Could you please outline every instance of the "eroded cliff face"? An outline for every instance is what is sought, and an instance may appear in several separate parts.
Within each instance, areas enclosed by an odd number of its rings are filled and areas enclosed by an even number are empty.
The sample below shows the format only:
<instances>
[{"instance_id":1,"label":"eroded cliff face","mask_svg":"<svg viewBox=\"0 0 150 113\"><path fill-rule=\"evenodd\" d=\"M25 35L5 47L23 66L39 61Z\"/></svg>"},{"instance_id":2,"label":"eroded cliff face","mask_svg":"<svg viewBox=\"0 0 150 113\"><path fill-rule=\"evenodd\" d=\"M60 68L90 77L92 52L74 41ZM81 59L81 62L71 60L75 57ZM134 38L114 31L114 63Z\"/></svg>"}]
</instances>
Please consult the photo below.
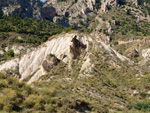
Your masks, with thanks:
<instances>
[{"instance_id":1,"label":"eroded cliff face","mask_svg":"<svg viewBox=\"0 0 150 113\"><path fill-rule=\"evenodd\" d=\"M95 10L96 0L71 0L63 1L63 2L58 0L54 1L56 0L46 0L44 3L43 11L45 15L45 17L50 19L54 22L58 24L60 24L67 27L71 24L77 26L78 22L77 23L76 18L78 18L78 16L86 17L86 13L87 14ZM49 9L49 11L46 10Z\"/></svg>"},{"instance_id":2,"label":"eroded cliff face","mask_svg":"<svg viewBox=\"0 0 150 113\"><path fill-rule=\"evenodd\" d=\"M80 17L82 17L86 19L88 14L93 15L94 15L94 11L97 11L96 4L97 6L97 1L95 0L68 0L64 1L56 0L46 0L44 3L39 0L1 0L0 3L0 10L2 10L3 14L8 16L12 15L12 14L16 16L19 15L24 18L25 17L30 17L42 20L47 19L53 21L53 22L61 25L67 27L70 25L78 26ZM104 12L108 11L108 7L111 6L111 7L115 7L122 4L122 3L126 1L131 2L137 5L141 2L138 0L101 0L101 6L98 7Z\"/></svg>"},{"instance_id":3,"label":"eroded cliff face","mask_svg":"<svg viewBox=\"0 0 150 113\"><path fill-rule=\"evenodd\" d=\"M85 35L76 33L71 33L67 34L62 34L57 36L53 39L48 41L40 47L33 51L24 55L20 58L16 58L5 63L0 65L0 71L3 72L9 71L16 72L18 72L13 75L20 77L20 80L23 80L27 78L30 78L28 82L29 83L31 83L37 80L43 75L44 75L48 72L54 67L61 61L68 65L68 68L71 69L71 62L75 59L79 57L81 58L80 64L81 63L82 63L80 75L83 76L84 74L86 77L87 73L85 74L83 73L86 72L86 71L90 73L89 70L94 64L91 63L90 55L92 55L93 54L91 48L95 48L99 51L104 51L104 49L111 55L113 59L120 59L120 61L130 61L129 59L121 55L111 48L109 47L99 39L94 40L96 39L90 37L90 36Z\"/></svg>"},{"instance_id":4,"label":"eroded cliff face","mask_svg":"<svg viewBox=\"0 0 150 113\"><path fill-rule=\"evenodd\" d=\"M42 20L43 18L44 20L44 17L42 11L43 3L39 0L1 0L0 3L0 9L2 10L3 14L8 16L12 15L12 14L16 16L19 15L24 18L25 17L30 17Z\"/></svg>"},{"instance_id":5,"label":"eroded cliff face","mask_svg":"<svg viewBox=\"0 0 150 113\"><path fill-rule=\"evenodd\" d=\"M62 2L59 0L54 1L56 0L46 0L44 3L44 7L48 7L51 6L55 7L56 11L58 14L59 15L63 15L67 12L69 12L69 16L78 15L75 13L79 13L88 9L89 10L93 11L95 7L96 3L96 0L67 0L64 2Z\"/></svg>"},{"instance_id":6,"label":"eroded cliff face","mask_svg":"<svg viewBox=\"0 0 150 113\"><path fill-rule=\"evenodd\" d=\"M101 0L101 5L102 3L101 8L101 10L104 12L108 11L108 6L117 7L119 5L125 4L123 3L126 2L130 2L136 5L139 5L140 4L140 0Z\"/></svg>"},{"instance_id":7,"label":"eroded cliff face","mask_svg":"<svg viewBox=\"0 0 150 113\"><path fill-rule=\"evenodd\" d=\"M100 2L95 0L68 0L64 1L56 0L46 0L44 3L43 10L45 18L49 19L55 23L62 25L66 27L68 27L70 25L79 26L79 20L82 18L86 19L87 17L87 15L94 15L94 11L98 11L100 8L102 12L106 12L108 11L110 6L112 7L116 7L120 5L122 5L126 2L130 2L136 5L137 5L141 2L138 0L101 0ZM101 6L97 6L98 4L100 5L101 3Z\"/></svg>"},{"instance_id":8,"label":"eroded cliff face","mask_svg":"<svg viewBox=\"0 0 150 113\"><path fill-rule=\"evenodd\" d=\"M41 75L45 74L45 71L42 70L46 67L48 67L44 65L47 64L42 62L48 61L46 60L48 56L49 55L51 54L57 57L59 59L66 63L69 63L71 59L75 58L76 57L80 54L82 47L79 46L79 41L81 41L83 44L88 45L88 41L92 38L87 37L83 37L77 36L77 39L75 40L80 40L76 42L73 42L71 41L74 37L75 34L67 34L65 35L61 35L52 40L47 42L39 48L38 48L34 51L23 56L19 59L17 58L13 60L9 61L4 64L0 66L1 68L0 70L15 70L20 72L18 73L22 76L21 77L20 79L22 80L26 78L30 75L34 74L37 78ZM17 69L19 70L16 70Z\"/></svg>"}]
</instances>

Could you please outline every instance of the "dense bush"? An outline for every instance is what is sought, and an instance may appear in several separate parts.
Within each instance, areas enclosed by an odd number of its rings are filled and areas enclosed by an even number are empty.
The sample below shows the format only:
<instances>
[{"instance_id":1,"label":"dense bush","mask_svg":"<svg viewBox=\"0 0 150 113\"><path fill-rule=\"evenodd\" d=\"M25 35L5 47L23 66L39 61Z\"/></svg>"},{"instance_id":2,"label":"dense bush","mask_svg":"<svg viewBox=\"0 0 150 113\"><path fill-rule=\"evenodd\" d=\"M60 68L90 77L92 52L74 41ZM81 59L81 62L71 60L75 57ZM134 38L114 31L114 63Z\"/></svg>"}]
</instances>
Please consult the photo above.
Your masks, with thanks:
<instances>
[{"instance_id":1,"label":"dense bush","mask_svg":"<svg viewBox=\"0 0 150 113\"><path fill-rule=\"evenodd\" d=\"M144 9L145 7L148 12L150 15L150 6L149 8L150 1L148 0L140 0L140 3ZM149 4L145 6L144 7L144 3Z\"/></svg>"},{"instance_id":2,"label":"dense bush","mask_svg":"<svg viewBox=\"0 0 150 113\"><path fill-rule=\"evenodd\" d=\"M60 33L65 29L62 26L58 25L55 24L49 21L41 21L36 19L30 18L23 18L23 19L18 16L16 17L13 16L9 17L5 16L1 16L1 11L0 14L0 31L3 32L15 32L21 34L31 35L35 37L39 37L39 36L42 38L38 39L30 39L32 40L27 39L23 40L13 39L12 41L16 42L17 43L26 43L41 44L39 43L47 41L48 37L49 37L56 34Z\"/></svg>"},{"instance_id":3,"label":"dense bush","mask_svg":"<svg viewBox=\"0 0 150 113\"><path fill-rule=\"evenodd\" d=\"M18 80L15 79L11 77L3 75L4 74L0 74L0 91L1 95L0 102L0 111L3 111L1 110L9 112L14 111L20 111L22 109L20 105L24 100L31 92L34 93L31 88L27 86L23 83L19 83Z\"/></svg>"},{"instance_id":4,"label":"dense bush","mask_svg":"<svg viewBox=\"0 0 150 113\"><path fill-rule=\"evenodd\" d=\"M150 102L148 101L144 101L146 102L138 102L134 104L134 108L139 110L146 111L150 111Z\"/></svg>"},{"instance_id":5,"label":"dense bush","mask_svg":"<svg viewBox=\"0 0 150 113\"><path fill-rule=\"evenodd\" d=\"M101 0L96 0L96 8L97 10L100 9L101 5Z\"/></svg>"},{"instance_id":6,"label":"dense bush","mask_svg":"<svg viewBox=\"0 0 150 113\"><path fill-rule=\"evenodd\" d=\"M14 57L14 51L12 50L10 50L6 52L6 55L10 57Z\"/></svg>"},{"instance_id":7,"label":"dense bush","mask_svg":"<svg viewBox=\"0 0 150 113\"><path fill-rule=\"evenodd\" d=\"M1 96L0 101L0 111L13 112L25 112L23 113L32 112L48 112L46 113L53 112L75 112L75 109L79 109L81 106L81 110L83 105L83 107L88 107L88 103L87 103L83 100L77 101L73 98L70 98L69 93L69 92L62 90L56 83L57 91L52 89L55 89L51 87L47 88L46 87L41 90L33 89L28 86L24 83L23 82L19 82L18 80L13 78L8 75L7 76L2 74L0 74L0 92ZM65 95L67 95L61 99L59 99L60 94ZM90 108L85 108L88 109Z\"/></svg>"},{"instance_id":8,"label":"dense bush","mask_svg":"<svg viewBox=\"0 0 150 113\"><path fill-rule=\"evenodd\" d=\"M71 31L71 30L75 29L75 26L71 25L63 31L67 32L66 33Z\"/></svg>"}]
</instances>

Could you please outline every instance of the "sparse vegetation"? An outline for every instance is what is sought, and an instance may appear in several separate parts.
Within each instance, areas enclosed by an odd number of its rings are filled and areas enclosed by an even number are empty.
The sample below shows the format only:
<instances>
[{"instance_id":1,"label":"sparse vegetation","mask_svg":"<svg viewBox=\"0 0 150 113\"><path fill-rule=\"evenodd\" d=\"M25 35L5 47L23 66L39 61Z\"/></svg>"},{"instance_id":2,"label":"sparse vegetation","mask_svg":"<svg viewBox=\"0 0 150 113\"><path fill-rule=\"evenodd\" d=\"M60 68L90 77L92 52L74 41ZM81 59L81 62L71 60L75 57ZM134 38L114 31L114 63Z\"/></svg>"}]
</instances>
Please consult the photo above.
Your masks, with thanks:
<instances>
[{"instance_id":1,"label":"sparse vegetation","mask_svg":"<svg viewBox=\"0 0 150 113\"><path fill-rule=\"evenodd\" d=\"M111 7L110 12L100 14L96 12L88 15L84 22L82 15L78 15L80 27L78 29L79 31L88 33L89 34L98 29L100 37L105 36L110 36L111 40L110 45L120 53L127 56L135 62L135 64L126 62L127 61L122 62L116 57L114 57L99 44L89 42L89 51L90 62L92 65L87 73L83 75L84 70L81 71L83 60L82 54L70 63L71 69L68 68L68 65L61 61L58 65L52 68L51 71L41 77L38 81L34 82L31 86L26 84L28 80L32 75L20 83L18 79L12 77L13 73L9 70L6 71L6 75L0 73L0 111L5 112L13 112L30 113L34 112L41 113L64 113L89 112L97 113L120 112L131 113L150 112L150 101L148 101L150 97L150 82L149 61L147 61L146 65L139 66L138 64L140 60L141 53L135 59L128 56L134 47L143 48L149 48L149 42L145 43L150 35L149 28L150 30L150 23L145 20L141 20L137 21L137 17L132 14L132 9L126 9L122 6L116 8ZM48 21L41 21L30 18L22 18L13 16L9 17L3 16L0 10L0 45L4 50L7 45L16 43L23 44L32 44L35 46L39 45L43 42L47 41L50 36L63 32L67 33L75 29L75 26L71 25L67 28L55 24ZM0 60L3 61L15 56L14 51L9 49L4 55L0 55ZM101 5L101 0L96 0L96 9L99 10ZM111 26L113 31L109 35L108 30L109 23ZM144 5L144 2L150 3L149 0L141 0L141 5ZM148 7L144 7L142 11L150 11ZM133 6L132 4L128 3L129 8ZM126 1L119 4L125 5ZM62 2L66 2L66 0L59 0ZM113 25L111 20L115 21ZM124 44L119 43L121 40ZM94 18L98 18L100 22ZM73 1L77 3L77 0ZM111 54L114 54L112 50Z\"/></svg>"}]
</instances>

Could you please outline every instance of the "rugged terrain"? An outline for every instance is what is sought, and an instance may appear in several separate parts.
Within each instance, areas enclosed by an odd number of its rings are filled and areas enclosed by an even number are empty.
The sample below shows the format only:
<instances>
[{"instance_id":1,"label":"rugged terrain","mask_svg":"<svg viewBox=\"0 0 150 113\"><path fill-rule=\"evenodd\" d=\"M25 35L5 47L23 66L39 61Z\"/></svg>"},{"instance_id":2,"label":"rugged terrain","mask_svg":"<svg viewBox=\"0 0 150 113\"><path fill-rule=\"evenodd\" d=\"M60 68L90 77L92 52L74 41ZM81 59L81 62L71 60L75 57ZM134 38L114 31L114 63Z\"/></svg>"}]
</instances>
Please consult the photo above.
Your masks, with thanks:
<instances>
[{"instance_id":1,"label":"rugged terrain","mask_svg":"<svg viewBox=\"0 0 150 113\"><path fill-rule=\"evenodd\" d=\"M38 0L29 0L25 1L21 0L2 0L0 3L0 72L0 108L1 112L20 112L27 113L36 112L51 113L55 112L66 113L74 113L79 112L92 113L119 113L133 113L150 112L150 63L149 65L150 57L150 31L150 7L149 9L150 2L147 0L65 0L46 0L44 3Z\"/></svg>"},{"instance_id":2,"label":"rugged terrain","mask_svg":"<svg viewBox=\"0 0 150 113\"><path fill-rule=\"evenodd\" d=\"M54 22L55 23L60 24L66 27L70 26L68 25L73 25L79 27L80 22L79 24L80 19L86 23L87 23L87 14L92 15L94 15L94 12L100 10L105 13L108 9L109 11L109 6L111 6L115 7L123 4L126 2L128 2L136 5L136 6L141 3L140 2L139 0L46 0L44 3L39 0L31 0L33 1L28 0L24 1L18 0L3 0L1 1L0 2L0 8L3 14L8 16L13 15L18 16L16 15L20 15L23 18L27 17L31 17L42 20L50 20Z\"/></svg>"}]
</instances>

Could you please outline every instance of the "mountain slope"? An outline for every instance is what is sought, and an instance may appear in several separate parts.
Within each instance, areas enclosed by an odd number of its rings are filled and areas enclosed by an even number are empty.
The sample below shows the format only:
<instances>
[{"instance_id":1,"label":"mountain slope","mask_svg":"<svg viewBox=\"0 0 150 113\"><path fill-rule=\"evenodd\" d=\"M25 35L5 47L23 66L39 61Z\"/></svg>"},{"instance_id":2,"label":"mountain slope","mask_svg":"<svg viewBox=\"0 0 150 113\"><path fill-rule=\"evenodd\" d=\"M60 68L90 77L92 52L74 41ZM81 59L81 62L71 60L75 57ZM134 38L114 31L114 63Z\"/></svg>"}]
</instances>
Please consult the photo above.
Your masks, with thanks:
<instances>
[{"instance_id":1,"label":"mountain slope","mask_svg":"<svg viewBox=\"0 0 150 113\"><path fill-rule=\"evenodd\" d=\"M44 62L48 62L51 58L50 56L50 59L47 59L48 56L52 54L53 55L57 57L57 58L65 63L67 63L70 68L72 68L69 66L73 59L75 58L82 53L83 55L83 51L88 57L92 51L89 50L89 43L90 43L96 46L95 44L103 46L103 47L113 55L116 55L120 60L124 61L126 60L132 63L130 60L121 55L111 48L109 47L99 40L100 41L95 40L88 36L80 34L74 33L70 33L72 34L63 34L58 36L42 45L40 48L38 48L32 52L24 55L20 58L17 58L12 60L5 63L0 66L0 71L5 71L7 70L17 72L19 73L19 77L23 80L27 78L32 75L34 76L29 80L29 84L30 83L36 80L42 75L46 74L46 71L45 66L49 65L50 64L44 64ZM87 57L83 58L83 59L87 60ZM87 66L83 68L85 68L89 65L84 65ZM92 65L91 63L89 66ZM83 44L83 47L82 46L82 45L80 45ZM77 43L82 43L79 44ZM15 73L14 74L16 77ZM77 40L76 38L77 36Z\"/></svg>"},{"instance_id":2,"label":"mountain slope","mask_svg":"<svg viewBox=\"0 0 150 113\"><path fill-rule=\"evenodd\" d=\"M16 1L12 0L1 0L0 3L0 9L2 10L3 14L8 16L13 15L17 16L18 15L19 15L24 18L25 17L31 17L42 20L43 19L45 18L43 18L42 9L43 5L41 1L39 0L31 0L33 1L27 0L14 0Z\"/></svg>"},{"instance_id":3,"label":"mountain slope","mask_svg":"<svg viewBox=\"0 0 150 113\"><path fill-rule=\"evenodd\" d=\"M33 112L48 113L58 112L63 113L102 113L114 113L118 112L125 113L133 113L150 112L150 63L149 65L150 57L150 35L149 31L150 27L149 4L148 0L98 0L48 0L38 6L38 0L26 1L31 9L33 8L28 4L33 3L37 8L33 9L40 12L44 16L44 21L28 18L15 17L12 15L8 17L0 14L0 44L1 48L0 55L0 112L18 112L29 113ZM26 6L19 4L26 2L17 0L13 1L7 0L2 4L3 9L6 1L7 7L11 6L19 8L24 8ZM63 29L65 28L45 20L47 19L69 28ZM42 6L42 9L37 9ZM18 4L22 5L18 7Z\"/></svg>"},{"instance_id":4,"label":"mountain slope","mask_svg":"<svg viewBox=\"0 0 150 113\"><path fill-rule=\"evenodd\" d=\"M5 76L1 74L1 96L0 101L1 109L5 111L33 112L78 112L131 112L138 112L142 107L142 103L138 103L139 100L146 104L145 100L146 101L149 97L149 75L144 74L144 76L140 75L141 68L128 59L118 53L114 50L103 43L102 41L86 35L77 33L70 33L66 34L62 34L55 37L42 46L36 50L26 55L21 57L22 62L18 60L20 64L24 64L28 63L27 68L33 66L40 66L40 58L43 60L42 56L46 56L46 54L35 54L37 52L39 53L45 50L53 49L53 52L51 51L54 55L51 55L43 61L43 69L48 70L45 74L39 77L37 76L32 76L34 77L33 81L30 80L33 89L28 90L25 94L20 91L14 83L21 84L23 83L11 82L14 79L11 79L9 73ZM75 46L77 48L72 48L74 44L78 46L79 42L87 47L86 49ZM26 62L30 59L23 60L23 59L31 56L35 56L37 58L30 62ZM12 100L14 100L21 99L14 107ZM58 43L53 43L55 48L51 48L51 43L55 41L56 39ZM67 59L68 55L73 56L69 63ZM66 52L62 45L66 46L70 51ZM76 44L74 43L71 44L70 40L74 41L77 36ZM11 67L13 60L7 64ZM30 76L23 81L27 81L32 77ZM3 103L7 98L9 97L9 101ZM45 66L48 62L51 65ZM65 57L60 57L62 53ZM13 94L10 98L9 96L12 92ZM77 54L80 50L80 48L82 52ZM6 69L7 65L3 64ZM11 107L8 110L8 106L13 106ZM17 95L22 95L21 98ZM63 40L69 40L64 42ZM59 48L56 50L57 46ZM60 54L59 50L62 52ZM37 57L39 55L42 57ZM18 92L16 96L16 91ZM43 49L48 48L50 49ZM22 66L19 67L22 68ZM34 69L34 67L31 68Z\"/></svg>"}]
</instances>

